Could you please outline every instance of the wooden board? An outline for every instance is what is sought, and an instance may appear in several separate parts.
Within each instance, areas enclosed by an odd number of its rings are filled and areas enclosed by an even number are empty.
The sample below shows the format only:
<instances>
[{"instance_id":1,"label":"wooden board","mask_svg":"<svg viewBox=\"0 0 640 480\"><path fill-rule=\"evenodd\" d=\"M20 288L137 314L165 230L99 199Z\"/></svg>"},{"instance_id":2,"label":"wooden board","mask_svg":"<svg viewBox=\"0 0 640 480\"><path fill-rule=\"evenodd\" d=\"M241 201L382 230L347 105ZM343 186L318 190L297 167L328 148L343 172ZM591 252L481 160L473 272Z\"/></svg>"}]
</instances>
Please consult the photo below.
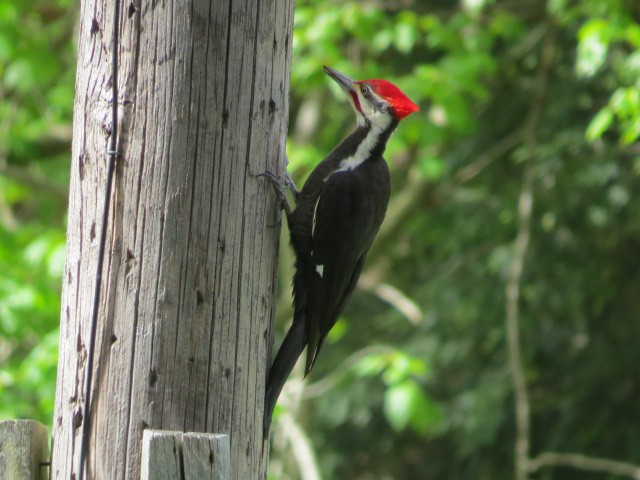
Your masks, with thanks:
<instances>
[{"instance_id":1,"label":"wooden board","mask_svg":"<svg viewBox=\"0 0 640 480\"><path fill-rule=\"evenodd\" d=\"M48 463L48 428L41 423L31 420L10 420L0 422L0 478L14 480L45 480L48 476L48 467L42 463Z\"/></svg>"},{"instance_id":2,"label":"wooden board","mask_svg":"<svg viewBox=\"0 0 640 480\"><path fill-rule=\"evenodd\" d=\"M145 430L143 437L141 475L141 480L229 480L231 466L229 436L219 434L187 433L150 430Z\"/></svg>"}]
</instances>

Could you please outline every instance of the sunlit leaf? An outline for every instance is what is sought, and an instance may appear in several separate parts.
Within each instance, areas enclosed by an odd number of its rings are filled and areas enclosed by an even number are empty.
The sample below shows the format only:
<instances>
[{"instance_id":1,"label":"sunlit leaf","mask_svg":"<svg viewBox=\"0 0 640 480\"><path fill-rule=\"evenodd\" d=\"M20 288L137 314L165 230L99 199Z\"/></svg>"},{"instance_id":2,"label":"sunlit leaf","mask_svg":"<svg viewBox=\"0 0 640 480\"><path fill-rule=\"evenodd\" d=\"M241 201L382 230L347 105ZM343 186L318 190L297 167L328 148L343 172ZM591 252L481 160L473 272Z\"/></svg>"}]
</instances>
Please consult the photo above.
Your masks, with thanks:
<instances>
[{"instance_id":1,"label":"sunlit leaf","mask_svg":"<svg viewBox=\"0 0 640 480\"><path fill-rule=\"evenodd\" d=\"M407 23L403 23L397 25L395 32L395 44L398 50L404 53L408 53L413 47L415 42L416 36L416 32L414 27Z\"/></svg>"},{"instance_id":2,"label":"sunlit leaf","mask_svg":"<svg viewBox=\"0 0 640 480\"><path fill-rule=\"evenodd\" d=\"M386 391L384 401L384 410L385 416L393 428L396 432L401 432L410 426L418 432L424 434L438 425L442 418L442 414L441 410L436 403L429 399L417 383L410 380L408 380L391 387Z\"/></svg>"},{"instance_id":3,"label":"sunlit leaf","mask_svg":"<svg viewBox=\"0 0 640 480\"><path fill-rule=\"evenodd\" d=\"M431 180L436 180L440 178L443 174L445 170L445 165L443 159L439 157L433 156L425 156L420 159L418 163L418 167L420 172L427 178Z\"/></svg>"},{"instance_id":4,"label":"sunlit leaf","mask_svg":"<svg viewBox=\"0 0 640 480\"><path fill-rule=\"evenodd\" d=\"M578 56L576 66L578 74L586 76L592 76L601 67L605 60L608 50L608 40L610 37L610 28L609 24L601 20L591 20L582 27L578 35L580 41L578 45Z\"/></svg>"},{"instance_id":5,"label":"sunlit leaf","mask_svg":"<svg viewBox=\"0 0 640 480\"><path fill-rule=\"evenodd\" d=\"M589 125L586 132L586 138L591 141L598 139L611 125L614 117L613 112L608 108L604 108L595 116Z\"/></svg>"},{"instance_id":6,"label":"sunlit leaf","mask_svg":"<svg viewBox=\"0 0 640 480\"><path fill-rule=\"evenodd\" d=\"M385 416L391 425L397 432L401 432L408 426L412 413L412 405L415 394L415 387L413 382L409 381L393 386L385 392L384 405L384 410Z\"/></svg>"}]
</instances>

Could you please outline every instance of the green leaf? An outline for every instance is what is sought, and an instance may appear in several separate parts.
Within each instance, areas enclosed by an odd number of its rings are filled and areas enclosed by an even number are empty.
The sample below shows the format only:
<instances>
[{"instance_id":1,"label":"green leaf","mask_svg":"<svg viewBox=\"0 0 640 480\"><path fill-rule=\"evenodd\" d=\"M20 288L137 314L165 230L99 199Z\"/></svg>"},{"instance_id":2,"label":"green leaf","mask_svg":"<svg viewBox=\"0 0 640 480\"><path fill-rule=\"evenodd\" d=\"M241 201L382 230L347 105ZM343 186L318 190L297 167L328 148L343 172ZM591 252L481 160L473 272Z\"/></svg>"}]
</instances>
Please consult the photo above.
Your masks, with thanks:
<instances>
[{"instance_id":1,"label":"green leaf","mask_svg":"<svg viewBox=\"0 0 640 480\"><path fill-rule=\"evenodd\" d=\"M387 385L393 385L399 383L411 374L410 365L410 358L405 354L399 351L397 351L390 359L389 366L384 370L383 379Z\"/></svg>"},{"instance_id":2,"label":"green leaf","mask_svg":"<svg viewBox=\"0 0 640 480\"><path fill-rule=\"evenodd\" d=\"M586 133L586 137L589 141L593 141L601 137L604 132L611 126L614 116L612 110L606 107L601 110L596 115L592 120L587 128Z\"/></svg>"},{"instance_id":3,"label":"green leaf","mask_svg":"<svg viewBox=\"0 0 640 480\"><path fill-rule=\"evenodd\" d=\"M38 237L25 248L24 254L24 258L28 265L34 266L43 263L49 249L49 240L45 237Z\"/></svg>"},{"instance_id":4,"label":"green leaf","mask_svg":"<svg viewBox=\"0 0 640 480\"><path fill-rule=\"evenodd\" d=\"M636 141L640 136L640 115L639 115L627 122L621 136L621 143L624 145L629 145Z\"/></svg>"},{"instance_id":5,"label":"green leaf","mask_svg":"<svg viewBox=\"0 0 640 480\"><path fill-rule=\"evenodd\" d=\"M354 367L354 370L357 376L362 377L371 377L380 374L384 369L387 364L386 354L374 353L376 354L370 354L358 360Z\"/></svg>"},{"instance_id":6,"label":"green leaf","mask_svg":"<svg viewBox=\"0 0 640 480\"><path fill-rule=\"evenodd\" d=\"M30 63L24 59L20 59L9 64L6 68L4 82L7 87L13 89L17 89L21 91L27 91L35 85L35 74Z\"/></svg>"},{"instance_id":7,"label":"green leaf","mask_svg":"<svg viewBox=\"0 0 640 480\"><path fill-rule=\"evenodd\" d=\"M418 169L427 179L432 180L436 180L440 179L445 171L445 165L444 161L441 157L435 156L426 156L419 159L418 164Z\"/></svg>"},{"instance_id":8,"label":"green leaf","mask_svg":"<svg viewBox=\"0 0 640 480\"><path fill-rule=\"evenodd\" d=\"M385 416L393 428L397 432L401 432L409 426L419 433L424 434L435 427L441 422L442 416L442 412L439 406L425 395L421 387L415 381L407 380L387 389L385 395L383 409Z\"/></svg>"},{"instance_id":9,"label":"green leaf","mask_svg":"<svg viewBox=\"0 0 640 480\"><path fill-rule=\"evenodd\" d=\"M334 326L329 332L327 336L328 341L331 343L335 342L341 339L347 333L348 329L348 323L341 316L337 321Z\"/></svg>"},{"instance_id":10,"label":"green leaf","mask_svg":"<svg viewBox=\"0 0 640 480\"><path fill-rule=\"evenodd\" d=\"M415 389L412 382L406 382L392 386L385 392L383 409L385 416L395 431L398 432L405 430L409 423L411 415L413 397L415 394Z\"/></svg>"},{"instance_id":11,"label":"green leaf","mask_svg":"<svg viewBox=\"0 0 640 480\"><path fill-rule=\"evenodd\" d=\"M394 353L385 357L388 363L383 375L383 379L387 385L391 385L399 383L412 376L421 377L425 375L428 371L427 365L425 361L416 357L411 356L400 350L396 350Z\"/></svg>"},{"instance_id":12,"label":"green leaf","mask_svg":"<svg viewBox=\"0 0 640 480\"><path fill-rule=\"evenodd\" d=\"M416 37L416 32L415 28L411 25L405 23L397 25L395 33L395 44L397 49L405 54L411 51L414 45Z\"/></svg>"},{"instance_id":13,"label":"green leaf","mask_svg":"<svg viewBox=\"0 0 640 480\"><path fill-rule=\"evenodd\" d=\"M53 247L48 257L47 262L48 272L51 277L56 278L60 278L63 272L66 258L66 247L64 242L61 243Z\"/></svg>"},{"instance_id":14,"label":"green leaf","mask_svg":"<svg viewBox=\"0 0 640 480\"><path fill-rule=\"evenodd\" d=\"M611 28L609 23L600 19L595 19L585 23L578 33L579 42L578 47L578 55L576 65L576 69L579 75L586 76L592 76L598 71L605 61L608 50L611 33Z\"/></svg>"}]
</instances>

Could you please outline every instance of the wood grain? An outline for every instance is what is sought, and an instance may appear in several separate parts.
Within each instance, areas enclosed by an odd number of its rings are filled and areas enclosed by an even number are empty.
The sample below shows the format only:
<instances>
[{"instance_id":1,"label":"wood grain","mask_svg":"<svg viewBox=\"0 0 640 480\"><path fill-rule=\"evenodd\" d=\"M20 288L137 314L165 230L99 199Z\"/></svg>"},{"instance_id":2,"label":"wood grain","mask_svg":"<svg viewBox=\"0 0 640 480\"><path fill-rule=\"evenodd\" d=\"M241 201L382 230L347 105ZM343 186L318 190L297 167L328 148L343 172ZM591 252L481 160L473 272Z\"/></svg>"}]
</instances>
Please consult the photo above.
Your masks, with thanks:
<instances>
[{"instance_id":1,"label":"wood grain","mask_svg":"<svg viewBox=\"0 0 640 480\"><path fill-rule=\"evenodd\" d=\"M154 430L144 430L142 445L141 480L230 480L230 447L228 435L195 433L188 433Z\"/></svg>"},{"instance_id":2,"label":"wood grain","mask_svg":"<svg viewBox=\"0 0 640 480\"><path fill-rule=\"evenodd\" d=\"M183 480L181 463L182 433L154 430L145 430L143 434L141 456L141 480Z\"/></svg>"},{"instance_id":3,"label":"wood grain","mask_svg":"<svg viewBox=\"0 0 640 480\"><path fill-rule=\"evenodd\" d=\"M48 430L46 426L33 420L10 420L0 422L0 478L15 480L44 480L48 477L46 465L41 464L49 462L48 447Z\"/></svg>"},{"instance_id":4,"label":"wood grain","mask_svg":"<svg viewBox=\"0 0 640 480\"><path fill-rule=\"evenodd\" d=\"M96 348L88 464L91 479L139 479L142 435L144 428L230 434L233 479L263 478L266 466L261 433L264 384L270 349L279 229L270 228L277 214L272 188L255 174L268 170L282 173L288 110L289 74L293 0L254 0L171 2L155 0L123 4L120 21L119 68L119 155L109 225ZM68 480L77 471L81 426L87 414L82 410L87 345L109 137L111 24L112 2L105 0L84 0L81 5L69 210L67 255L62 298L60 353L54 422L52 478Z\"/></svg>"}]
</instances>

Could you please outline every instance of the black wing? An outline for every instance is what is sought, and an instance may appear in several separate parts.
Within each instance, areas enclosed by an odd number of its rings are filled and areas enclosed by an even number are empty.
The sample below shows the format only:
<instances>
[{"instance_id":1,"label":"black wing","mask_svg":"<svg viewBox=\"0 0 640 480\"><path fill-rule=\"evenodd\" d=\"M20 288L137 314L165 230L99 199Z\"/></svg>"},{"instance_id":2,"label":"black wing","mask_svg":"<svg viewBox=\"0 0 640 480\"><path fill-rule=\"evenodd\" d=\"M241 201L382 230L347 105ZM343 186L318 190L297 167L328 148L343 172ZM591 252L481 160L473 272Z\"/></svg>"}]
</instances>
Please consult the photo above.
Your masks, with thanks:
<instances>
[{"instance_id":1,"label":"black wing","mask_svg":"<svg viewBox=\"0 0 640 480\"><path fill-rule=\"evenodd\" d=\"M307 357L306 374L312 367L326 335L334 325L343 309L348 298L355 288L366 258L366 254L376 234L383 216L378 214L374 199L362 194L362 186L355 182L353 172L335 172L324 184L314 210L311 241L311 263L306 274L308 295L306 309L307 333Z\"/></svg>"}]
</instances>

